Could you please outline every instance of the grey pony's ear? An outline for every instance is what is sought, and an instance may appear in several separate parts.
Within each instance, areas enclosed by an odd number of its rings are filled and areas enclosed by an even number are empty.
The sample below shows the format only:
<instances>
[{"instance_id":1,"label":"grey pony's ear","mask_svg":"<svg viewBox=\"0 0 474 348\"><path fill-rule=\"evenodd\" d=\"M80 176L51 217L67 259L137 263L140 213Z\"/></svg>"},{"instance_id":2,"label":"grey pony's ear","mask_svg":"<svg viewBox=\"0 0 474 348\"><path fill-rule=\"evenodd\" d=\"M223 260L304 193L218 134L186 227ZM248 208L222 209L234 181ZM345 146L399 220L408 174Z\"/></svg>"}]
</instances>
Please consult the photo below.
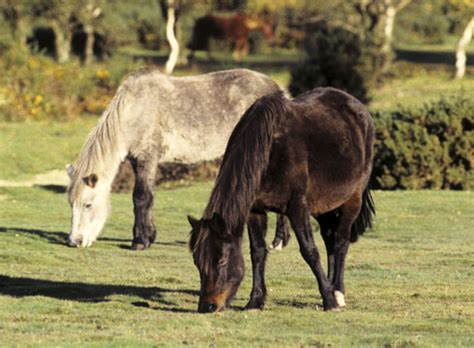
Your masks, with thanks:
<instances>
[{"instance_id":1,"label":"grey pony's ear","mask_svg":"<svg viewBox=\"0 0 474 348\"><path fill-rule=\"evenodd\" d=\"M91 186L89 187L94 188L95 187L98 180L98 176L95 174L90 174L90 175L83 178L83 182L84 181L86 185Z\"/></svg>"},{"instance_id":2,"label":"grey pony's ear","mask_svg":"<svg viewBox=\"0 0 474 348\"><path fill-rule=\"evenodd\" d=\"M187 218L192 228L195 229L198 225L199 224L199 220L198 220L190 215L187 215Z\"/></svg>"},{"instance_id":3,"label":"grey pony's ear","mask_svg":"<svg viewBox=\"0 0 474 348\"><path fill-rule=\"evenodd\" d=\"M66 171L70 179L72 179L73 174L74 176L75 169L73 165L72 164L68 164L67 166L66 164Z\"/></svg>"}]
</instances>

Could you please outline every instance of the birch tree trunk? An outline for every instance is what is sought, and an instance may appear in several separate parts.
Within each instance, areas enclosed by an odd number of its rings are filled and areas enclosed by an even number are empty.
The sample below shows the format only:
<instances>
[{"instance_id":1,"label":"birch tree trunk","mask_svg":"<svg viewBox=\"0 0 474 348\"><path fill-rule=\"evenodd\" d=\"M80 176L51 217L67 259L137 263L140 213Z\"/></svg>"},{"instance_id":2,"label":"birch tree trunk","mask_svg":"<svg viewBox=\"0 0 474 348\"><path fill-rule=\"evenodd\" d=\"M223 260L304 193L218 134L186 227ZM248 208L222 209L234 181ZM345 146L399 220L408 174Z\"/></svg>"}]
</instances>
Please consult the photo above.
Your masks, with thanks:
<instances>
[{"instance_id":1,"label":"birch tree trunk","mask_svg":"<svg viewBox=\"0 0 474 348\"><path fill-rule=\"evenodd\" d=\"M384 39L381 51L385 58L384 63L382 70L383 72L387 72L390 67L391 61L392 48L393 38L393 33L395 22L396 14L409 4L412 0L404 0L400 1L396 6L393 0L385 0L385 4L386 8L385 13Z\"/></svg>"},{"instance_id":2,"label":"birch tree trunk","mask_svg":"<svg viewBox=\"0 0 474 348\"><path fill-rule=\"evenodd\" d=\"M84 55L84 65L88 65L92 62L94 55L93 49L94 45L94 26L90 23L88 23L84 25L84 31L86 35L86 43Z\"/></svg>"},{"instance_id":3,"label":"birch tree trunk","mask_svg":"<svg viewBox=\"0 0 474 348\"><path fill-rule=\"evenodd\" d=\"M175 4L173 0L168 0L167 18L166 33L167 39L171 47L171 51L165 67L165 73L170 74L172 73L176 65L178 59L179 53L179 44L176 38L174 30L176 20L175 13Z\"/></svg>"},{"instance_id":4,"label":"birch tree trunk","mask_svg":"<svg viewBox=\"0 0 474 348\"><path fill-rule=\"evenodd\" d=\"M472 17L465 29L459 42L457 47L456 54L456 71L455 78L460 79L464 77L466 69L466 63L467 59L466 54L466 48L472 39L474 27L474 17Z\"/></svg>"},{"instance_id":5,"label":"birch tree trunk","mask_svg":"<svg viewBox=\"0 0 474 348\"><path fill-rule=\"evenodd\" d=\"M59 22L53 19L50 23L52 29L55 35L55 39L57 55L57 59L59 63L64 63L70 60L71 44L72 34L68 24L66 28L63 28Z\"/></svg>"},{"instance_id":6,"label":"birch tree trunk","mask_svg":"<svg viewBox=\"0 0 474 348\"><path fill-rule=\"evenodd\" d=\"M102 12L101 8L95 6L94 0L90 0L86 7L81 11L83 24L84 24L84 31L86 35L86 43L84 55L84 59L83 64L87 65L91 63L94 57L94 52L93 50L95 37L94 36L95 28L98 20L101 16Z\"/></svg>"}]
</instances>

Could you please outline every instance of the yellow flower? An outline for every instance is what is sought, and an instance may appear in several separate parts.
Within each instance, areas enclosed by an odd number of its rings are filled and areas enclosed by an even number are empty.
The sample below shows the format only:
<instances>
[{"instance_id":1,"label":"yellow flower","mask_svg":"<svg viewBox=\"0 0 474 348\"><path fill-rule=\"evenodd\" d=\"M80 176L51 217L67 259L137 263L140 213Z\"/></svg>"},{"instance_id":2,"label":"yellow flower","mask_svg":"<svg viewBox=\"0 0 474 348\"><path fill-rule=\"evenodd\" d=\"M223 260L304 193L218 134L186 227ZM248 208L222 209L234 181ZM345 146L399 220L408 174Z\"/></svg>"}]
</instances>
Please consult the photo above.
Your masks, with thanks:
<instances>
[{"instance_id":1,"label":"yellow flower","mask_svg":"<svg viewBox=\"0 0 474 348\"><path fill-rule=\"evenodd\" d=\"M39 63L35 58L31 57L28 58L28 63L29 67L34 68L36 68L39 64Z\"/></svg>"},{"instance_id":2,"label":"yellow flower","mask_svg":"<svg viewBox=\"0 0 474 348\"><path fill-rule=\"evenodd\" d=\"M96 71L96 77L102 80L105 79L107 79L109 77L109 73L108 71L104 69L101 69Z\"/></svg>"},{"instance_id":3,"label":"yellow flower","mask_svg":"<svg viewBox=\"0 0 474 348\"><path fill-rule=\"evenodd\" d=\"M34 104L35 106L39 106L42 102L44 98L42 98L44 97L40 95L36 95L34 99Z\"/></svg>"}]
</instances>

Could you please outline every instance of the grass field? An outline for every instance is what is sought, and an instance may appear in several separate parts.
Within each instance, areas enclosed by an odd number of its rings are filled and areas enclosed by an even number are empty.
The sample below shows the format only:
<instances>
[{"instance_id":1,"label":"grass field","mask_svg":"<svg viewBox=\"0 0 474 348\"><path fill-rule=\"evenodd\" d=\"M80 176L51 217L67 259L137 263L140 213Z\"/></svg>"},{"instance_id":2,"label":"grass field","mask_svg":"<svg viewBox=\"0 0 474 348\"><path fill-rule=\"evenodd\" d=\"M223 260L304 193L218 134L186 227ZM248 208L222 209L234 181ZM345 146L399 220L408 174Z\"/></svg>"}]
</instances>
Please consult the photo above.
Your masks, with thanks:
<instances>
[{"instance_id":1,"label":"grass field","mask_svg":"<svg viewBox=\"0 0 474 348\"><path fill-rule=\"evenodd\" d=\"M190 213L200 217L211 189L212 183L167 184L158 191L155 212L159 233L158 241L149 251L133 252L129 250L133 217L131 196L120 194L113 194L113 212L101 238L91 249L68 248L65 244L69 227L70 212L64 194L51 191L59 187L0 187L0 346L317 346L382 346L386 347L433 346L474 346L474 193L426 191L412 192L375 192L378 211L375 227L350 249L346 277L348 307L342 313L323 313L314 277L300 255L294 237L286 250L270 253L267 271L268 302L265 311L241 312L248 298L251 280L248 243L244 241L247 275L234 303L235 307L221 314L197 315L199 277L186 246L189 229L185 216ZM49 122L0 123L0 180L22 181L55 169L62 169L76 157L87 135L97 121L90 117L67 123ZM372 91L371 110L396 110L460 93L474 96L472 74L461 81L452 81L449 69L397 65L396 76ZM266 62L254 56L248 66L267 73L281 85L286 87L290 74L284 57L273 66L264 67ZM178 71L178 74L200 73L202 69Z\"/></svg>"},{"instance_id":2,"label":"grass field","mask_svg":"<svg viewBox=\"0 0 474 348\"><path fill-rule=\"evenodd\" d=\"M235 307L220 314L203 315L196 312L198 296L199 278L186 245L189 231L185 215L189 213L200 216L211 189L210 182L164 188L157 193L157 203L154 210L159 230L158 242L147 252L134 252L129 250L132 221L132 205L129 195L113 194L113 212L100 240L90 250L65 247L70 211L64 196L41 188L0 188L0 346L185 346L382 346L389 347L428 346L473 346L474 310L474 217L472 192L375 192L378 211L375 228L350 248L346 277L348 307L341 313L323 313L314 277L300 255L294 237L286 250L270 253L267 270L268 301L264 311L240 311L248 299L251 278L247 239L243 245L248 272L234 303Z\"/></svg>"}]
</instances>

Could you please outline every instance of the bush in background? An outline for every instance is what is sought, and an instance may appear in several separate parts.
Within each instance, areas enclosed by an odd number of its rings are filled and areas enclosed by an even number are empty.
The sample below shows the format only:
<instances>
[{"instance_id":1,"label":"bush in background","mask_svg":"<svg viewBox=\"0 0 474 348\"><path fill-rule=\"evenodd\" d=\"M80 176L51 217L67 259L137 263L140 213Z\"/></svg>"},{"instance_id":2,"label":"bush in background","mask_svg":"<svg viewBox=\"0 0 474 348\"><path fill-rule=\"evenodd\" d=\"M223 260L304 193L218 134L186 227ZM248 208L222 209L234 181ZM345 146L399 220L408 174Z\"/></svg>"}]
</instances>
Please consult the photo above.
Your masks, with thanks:
<instances>
[{"instance_id":1,"label":"bush in background","mask_svg":"<svg viewBox=\"0 0 474 348\"><path fill-rule=\"evenodd\" d=\"M467 189L474 189L474 102L461 96L451 99L442 99L417 109L405 110L389 113L374 113L376 124L376 149L373 173L373 184L375 189L454 189L458 190Z\"/></svg>"},{"instance_id":2,"label":"bush in background","mask_svg":"<svg viewBox=\"0 0 474 348\"><path fill-rule=\"evenodd\" d=\"M307 33L304 44L305 49L308 55L308 59L304 62L297 65L291 70L291 80L289 86L290 93L294 96L316 87L321 87L330 86L344 90L353 95L363 102L368 102L365 78L361 74L357 68L361 66L362 58L361 43L357 35L338 27L331 27L325 24L319 24L318 27L311 30Z\"/></svg>"},{"instance_id":3,"label":"bush in background","mask_svg":"<svg viewBox=\"0 0 474 348\"><path fill-rule=\"evenodd\" d=\"M108 61L107 65L101 64L93 64L89 66L82 66L79 60L72 60L65 64L58 64L49 57L38 54L31 54L28 50L4 40L0 43L4 49L0 54L0 69L4 72L0 76L0 120L5 121L42 120L69 120L79 117L83 113L100 114L105 108L119 83L128 72L136 69L138 64L132 62L132 58L116 55Z\"/></svg>"}]
</instances>

